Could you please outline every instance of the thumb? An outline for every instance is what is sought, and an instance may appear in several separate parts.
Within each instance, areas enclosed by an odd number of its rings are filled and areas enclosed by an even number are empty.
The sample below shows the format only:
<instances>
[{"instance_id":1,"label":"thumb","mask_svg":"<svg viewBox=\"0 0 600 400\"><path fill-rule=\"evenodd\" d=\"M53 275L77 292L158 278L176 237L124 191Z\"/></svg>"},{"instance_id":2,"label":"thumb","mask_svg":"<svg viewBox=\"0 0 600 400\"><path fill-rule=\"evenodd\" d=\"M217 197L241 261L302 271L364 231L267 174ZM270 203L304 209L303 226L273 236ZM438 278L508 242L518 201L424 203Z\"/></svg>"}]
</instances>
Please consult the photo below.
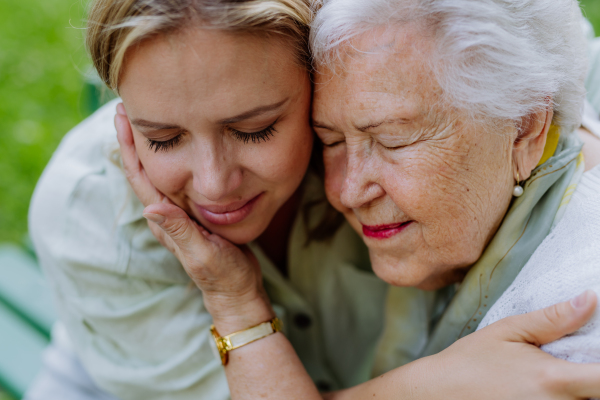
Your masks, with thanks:
<instances>
[{"instance_id":1,"label":"thumb","mask_svg":"<svg viewBox=\"0 0 600 400\"><path fill-rule=\"evenodd\" d=\"M181 208L169 203L157 203L149 206L144 209L143 216L149 220L157 224L172 240L179 250L186 254L193 250L197 250L199 245L201 246L206 243L206 238L209 234L208 232L193 221L190 218Z\"/></svg>"},{"instance_id":2,"label":"thumb","mask_svg":"<svg viewBox=\"0 0 600 400\"><path fill-rule=\"evenodd\" d=\"M589 290L568 301L556 304L546 308L525 314L506 318L497 322L504 325L500 331L504 338L510 341L523 342L534 344L538 346L554 341L564 336L574 332L584 325L594 313L597 302L597 297L593 290Z\"/></svg>"}]
</instances>

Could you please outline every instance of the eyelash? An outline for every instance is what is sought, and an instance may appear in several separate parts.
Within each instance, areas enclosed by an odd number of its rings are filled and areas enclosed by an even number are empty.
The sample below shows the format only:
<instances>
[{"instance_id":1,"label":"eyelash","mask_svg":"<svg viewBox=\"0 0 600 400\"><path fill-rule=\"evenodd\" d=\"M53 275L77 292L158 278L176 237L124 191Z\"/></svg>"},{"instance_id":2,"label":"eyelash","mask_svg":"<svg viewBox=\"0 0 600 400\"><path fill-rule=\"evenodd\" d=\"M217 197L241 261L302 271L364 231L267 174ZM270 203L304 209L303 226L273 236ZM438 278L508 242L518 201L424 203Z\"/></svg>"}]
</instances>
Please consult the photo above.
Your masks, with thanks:
<instances>
[{"instance_id":1,"label":"eyelash","mask_svg":"<svg viewBox=\"0 0 600 400\"><path fill-rule=\"evenodd\" d=\"M147 139L148 146L150 150L154 150L155 154L159 151L167 151L173 148L178 144L179 144L182 139L182 134L178 134L178 135L169 140L163 141L158 141Z\"/></svg>"},{"instance_id":2,"label":"eyelash","mask_svg":"<svg viewBox=\"0 0 600 400\"><path fill-rule=\"evenodd\" d=\"M249 143L251 140L253 144L269 141L272 136L274 132L277 132L274 126L277 122L276 120L275 122L266 128L260 131L256 132L243 132L230 128L233 135L237 139L241 141L245 144Z\"/></svg>"},{"instance_id":3,"label":"eyelash","mask_svg":"<svg viewBox=\"0 0 600 400\"><path fill-rule=\"evenodd\" d=\"M276 130L274 127L277 121L275 121L272 125L258 132L243 132L230 128L234 136L245 144L250 142L255 143L266 142L271 138ZM167 151L172 149L182 141L182 134L178 134L177 136L165 141L158 141L147 139L148 147L156 153L159 151Z\"/></svg>"},{"instance_id":4,"label":"eyelash","mask_svg":"<svg viewBox=\"0 0 600 400\"><path fill-rule=\"evenodd\" d=\"M398 150L402 148L407 146L398 146L390 147L382 145L381 146L386 150L391 150L389 151Z\"/></svg>"}]
</instances>

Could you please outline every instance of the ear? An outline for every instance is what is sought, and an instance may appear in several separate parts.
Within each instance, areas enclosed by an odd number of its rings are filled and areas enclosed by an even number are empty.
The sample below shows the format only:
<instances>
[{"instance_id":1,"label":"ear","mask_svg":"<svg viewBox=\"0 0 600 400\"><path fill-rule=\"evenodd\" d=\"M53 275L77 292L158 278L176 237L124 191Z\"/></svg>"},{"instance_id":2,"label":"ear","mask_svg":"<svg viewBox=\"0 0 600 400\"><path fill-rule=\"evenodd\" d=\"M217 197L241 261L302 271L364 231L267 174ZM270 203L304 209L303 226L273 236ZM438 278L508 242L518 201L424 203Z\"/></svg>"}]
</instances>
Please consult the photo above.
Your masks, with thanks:
<instances>
[{"instance_id":1,"label":"ear","mask_svg":"<svg viewBox=\"0 0 600 400\"><path fill-rule=\"evenodd\" d=\"M553 109L549 107L547 109L541 110L524 117L519 128L517 136L513 145L514 175L515 182L518 174L518 180L523 181L530 177L532 171L538 164L543 154L546 142L548 132L551 126L553 115Z\"/></svg>"}]
</instances>

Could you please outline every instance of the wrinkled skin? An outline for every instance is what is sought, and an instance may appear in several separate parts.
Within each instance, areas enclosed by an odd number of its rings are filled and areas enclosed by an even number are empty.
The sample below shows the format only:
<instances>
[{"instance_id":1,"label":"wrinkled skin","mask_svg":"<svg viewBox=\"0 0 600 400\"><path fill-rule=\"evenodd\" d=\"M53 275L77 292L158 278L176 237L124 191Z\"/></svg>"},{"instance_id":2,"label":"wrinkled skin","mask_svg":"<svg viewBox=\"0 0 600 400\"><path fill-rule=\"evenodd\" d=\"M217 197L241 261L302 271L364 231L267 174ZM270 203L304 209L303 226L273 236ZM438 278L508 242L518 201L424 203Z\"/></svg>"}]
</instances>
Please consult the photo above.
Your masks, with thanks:
<instances>
[{"instance_id":1,"label":"wrinkled skin","mask_svg":"<svg viewBox=\"0 0 600 400\"><path fill-rule=\"evenodd\" d=\"M325 145L326 189L328 199L363 237L369 249L374 270L380 278L395 286L414 286L424 289L436 289L461 280L468 269L480 256L499 226L510 204L517 174L526 179L541 157L552 113L544 111L523 121L523 129L518 132L514 124L491 121L476 123L460 110L451 107L442 99L442 90L428 64L433 51L432 43L419 27L409 25L396 31L383 31L361 36L347 48L340 67L333 70L321 67L315 77L313 119L315 130ZM388 237L371 237L365 234L362 226L378 226L407 223L400 231Z\"/></svg>"}]
</instances>

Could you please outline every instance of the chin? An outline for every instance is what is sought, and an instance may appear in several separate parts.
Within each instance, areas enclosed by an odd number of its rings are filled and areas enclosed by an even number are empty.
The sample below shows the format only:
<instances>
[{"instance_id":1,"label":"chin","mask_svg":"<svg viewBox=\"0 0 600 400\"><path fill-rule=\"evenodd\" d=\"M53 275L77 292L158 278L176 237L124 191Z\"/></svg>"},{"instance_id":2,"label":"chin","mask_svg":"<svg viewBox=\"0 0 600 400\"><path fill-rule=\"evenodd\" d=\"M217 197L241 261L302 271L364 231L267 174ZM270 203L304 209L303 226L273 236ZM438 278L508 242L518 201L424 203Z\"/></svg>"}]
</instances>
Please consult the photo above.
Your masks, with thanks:
<instances>
[{"instance_id":1,"label":"chin","mask_svg":"<svg viewBox=\"0 0 600 400\"><path fill-rule=\"evenodd\" d=\"M400 260L392 256L378 255L371 251L370 254L373 272L381 279L392 286L403 287L414 287L422 290L431 291L440 289L463 280L467 270L455 269L445 270L441 272L437 269L424 263L412 262L408 260Z\"/></svg>"},{"instance_id":2,"label":"chin","mask_svg":"<svg viewBox=\"0 0 600 400\"><path fill-rule=\"evenodd\" d=\"M437 288L433 288L425 283L429 280L425 277L422 277L418 272L413 270L409 267L404 266L400 263L393 265L381 265L381 263L372 262L373 270L376 276L392 286L403 287L414 287L426 290L434 290Z\"/></svg>"},{"instance_id":3,"label":"chin","mask_svg":"<svg viewBox=\"0 0 600 400\"><path fill-rule=\"evenodd\" d=\"M236 233L228 235L224 234L219 234L219 236L232 243L239 246L247 244L253 241L261 235L254 235L234 234Z\"/></svg>"},{"instance_id":4,"label":"chin","mask_svg":"<svg viewBox=\"0 0 600 400\"><path fill-rule=\"evenodd\" d=\"M255 224L250 225L248 224L241 225L241 224L228 225L214 225L208 226L204 225L206 229L212 233L220 236L224 239L236 245L243 245L251 242L255 240L266 230L267 226L258 226Z\"/></svg>"}]
</instances>

